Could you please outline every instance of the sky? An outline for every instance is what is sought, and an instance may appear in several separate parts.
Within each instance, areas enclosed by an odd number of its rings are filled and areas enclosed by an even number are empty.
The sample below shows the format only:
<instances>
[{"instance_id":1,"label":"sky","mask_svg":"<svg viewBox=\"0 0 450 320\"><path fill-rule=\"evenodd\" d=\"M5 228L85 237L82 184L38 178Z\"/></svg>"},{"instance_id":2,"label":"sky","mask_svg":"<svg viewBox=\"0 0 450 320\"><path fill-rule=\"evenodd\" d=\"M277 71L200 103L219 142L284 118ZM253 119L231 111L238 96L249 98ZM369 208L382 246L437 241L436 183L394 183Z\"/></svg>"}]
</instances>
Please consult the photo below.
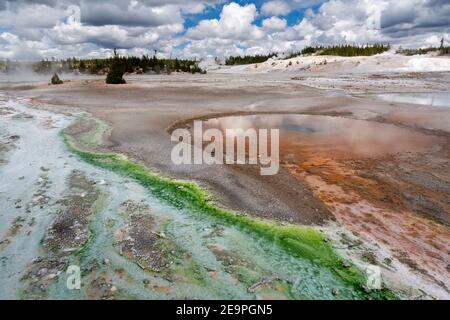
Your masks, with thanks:
<instances>
[{"instance_id":1,"label":"sky","mask_svg":"<svg viewBox=\"0 0 450 320\"><path fill-rule=\"evenodd\" d=\"M111 56L114 47L123 55L153 54L157 50L159 56L186 58L226 57L231 55L258 54L273 52L291 52L300 50L306 46L314 45L384 43L406 47L439 46L442 37L447 45L450 41L450 0L252 0L237 0L233 1L217 0L6 0L0 0L0 59L22 60L57 59L72 57L87 58Z\"/></svg>"}]
</instances>

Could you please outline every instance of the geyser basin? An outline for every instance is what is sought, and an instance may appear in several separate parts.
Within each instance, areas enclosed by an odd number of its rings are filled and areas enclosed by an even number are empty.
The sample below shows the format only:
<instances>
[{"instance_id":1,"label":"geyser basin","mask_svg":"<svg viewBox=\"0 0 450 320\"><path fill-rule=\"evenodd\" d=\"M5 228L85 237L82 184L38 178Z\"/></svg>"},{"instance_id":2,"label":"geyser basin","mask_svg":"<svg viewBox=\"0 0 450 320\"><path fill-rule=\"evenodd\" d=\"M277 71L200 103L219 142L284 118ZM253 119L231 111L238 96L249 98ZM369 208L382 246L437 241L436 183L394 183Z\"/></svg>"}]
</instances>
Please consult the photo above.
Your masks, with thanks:
<instances>
[{"instance_id":1,"label":"geyser basin","mask_svg":"<svg viewBox=\"0 0 450 320\"><path fill-rule=\"evenodd\" d=\"M448 265L448 245L450 237L448 230L447 184L448 158L446 151L447 138L420 129L408 128L380 122L316 115L278 114L265 114L224 117L208 120L203 127L214 127L223 130L230 128L280 128L280 158L282 166L301 183L307 185L313 192L314 196L323 202L341 225L365 239L374 242L380 248L378 254L371 261L384 260L386 251L407 266L398 269L393 276L396 280L403 279L408 283L420 283L436 296L446 296L448 291L448 277L445 272Z\"/></svg>"}]
</instances>

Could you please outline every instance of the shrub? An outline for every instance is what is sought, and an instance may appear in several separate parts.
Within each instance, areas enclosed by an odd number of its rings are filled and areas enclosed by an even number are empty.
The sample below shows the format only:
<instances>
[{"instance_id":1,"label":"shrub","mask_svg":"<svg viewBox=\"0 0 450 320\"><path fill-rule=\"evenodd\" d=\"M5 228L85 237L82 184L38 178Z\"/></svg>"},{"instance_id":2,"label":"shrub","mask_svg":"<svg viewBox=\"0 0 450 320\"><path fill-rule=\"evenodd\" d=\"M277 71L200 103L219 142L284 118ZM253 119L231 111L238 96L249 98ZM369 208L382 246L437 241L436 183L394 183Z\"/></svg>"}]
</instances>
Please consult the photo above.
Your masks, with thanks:
<instances>
[{"instance_id":1,"label":"shrub","mask_svg":"<svg viewBox=\"0 0 450 320\"><path fill-rule=\"evenodd\" d=\"M125 84L126 82L124 78L123 77L124 74L123 69L122 69L118 67L112 66L110 70L107 75L106 79L106 83L109 84Z\"/></svg>"},{"instance_id":2,"label":"shrub","mask_svg":"<svg viewBox=\"0 0 450 320\"><path fill-rule=\"evenodd\" d=\"M58 75L58 74L55 73L51 79L51 84L56 85L63 84L63 81L61 80L60 79Z\"/></svg>"}]
</instances>

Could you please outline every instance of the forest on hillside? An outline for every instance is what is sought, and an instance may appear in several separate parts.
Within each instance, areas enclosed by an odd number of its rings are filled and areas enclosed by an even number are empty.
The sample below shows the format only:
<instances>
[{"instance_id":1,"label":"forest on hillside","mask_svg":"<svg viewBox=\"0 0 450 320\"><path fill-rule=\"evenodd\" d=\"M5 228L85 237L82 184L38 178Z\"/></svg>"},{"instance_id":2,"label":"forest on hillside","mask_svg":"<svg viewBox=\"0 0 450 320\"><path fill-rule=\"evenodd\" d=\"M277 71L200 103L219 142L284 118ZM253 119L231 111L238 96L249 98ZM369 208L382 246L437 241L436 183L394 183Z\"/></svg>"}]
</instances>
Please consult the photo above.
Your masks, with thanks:
<instances>
[{"instance_id":1,"label":"forest on hillside","mask_svg":"<svg viewBox=\"0 0 450 320\"><path fill-rule=\"evenodd\" d=\"M324 46L310 46L306 47L300 51L291 53L286 56L286 58L292 58L301 55L306 55L311 54L322 55L351 56L370 56L384 52L390 49L390 45L377 44L372 45L346 45ZM228 57L225 62L225 65L239 65L261 63L277 55L276 53L272 53L265 55L255 55L233 56Z\"/></svg>"},{"instance_id":2,"label":"forest on hillside","mask_svg":"<svg viewBox=\"0 0 450 320\"><path fill-rule=\"evenodd\" d=\"M273 57L277 55L274 53L269 53L271 54L263 55L255 55L235 56L231 56L226 59L225 64L228 65L240 65L249 64L260 63L264 62Z\"/></svg>"},{"instance_id":3,"label":"forest on hillside","mask_svg":"<svg viewBox=\"0 0 450 320\"><path fill-rule=\"evenodd\" d=\"M356 56L370 56L388 51L390 49L390 45L380 44L374 44L372 45L345 45L323 46L309 46L304 48L299 52L295 52L287 57L291 58L300 55L309 55L313 54L320 55L329 55L349 57Z\"/></svg>"}]
</instances>

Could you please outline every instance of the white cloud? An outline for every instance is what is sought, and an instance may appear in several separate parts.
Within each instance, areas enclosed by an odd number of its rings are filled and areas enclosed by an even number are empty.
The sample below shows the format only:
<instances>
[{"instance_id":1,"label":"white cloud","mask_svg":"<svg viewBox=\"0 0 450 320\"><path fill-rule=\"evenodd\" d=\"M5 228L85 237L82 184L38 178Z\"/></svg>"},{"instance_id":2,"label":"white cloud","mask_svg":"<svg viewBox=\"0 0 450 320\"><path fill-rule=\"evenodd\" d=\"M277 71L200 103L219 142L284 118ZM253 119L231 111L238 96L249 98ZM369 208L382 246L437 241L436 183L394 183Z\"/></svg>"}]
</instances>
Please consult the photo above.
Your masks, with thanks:
<instances>
[{"instance_id":1,"label":"white cloud","mask_svg":"<svg viewBox=\"0 0 450 320\"><path fill-rule=\"evenodd\" d=\"M99 56L111 53L112 48L117 47L124 54L134 54L151 53L156 48L161 54L187 57L218 56L299 50L305 46L322 44L387 42L409 46L437 46L442 36L450 41L450 2L445 0L271 0L263 3L259 13L255 4L241 5L223 0L104 0L0 0L0 58L21 59L33 59L42 57ZM218 9L220 13L217 18L200 20L186 31L184 26L187 18L194 22L199 14ZM305 10L301 21L294 21L282 18L294 10ZM79 16L67 13L70 6L80 12Z\"/></svg>"},{"instance_id":2,"label":"white cloud","mask_svg":"<svg viewBox=\"0 0 450 320\"><path fill-rule=\"evenodd\" d=\"M266 15L267 16L273 15L277 16L281 16L289 14L291 10L289 4L284 1L278 0L272 0L274 1L269 1L264 3L262 6L261 10L262 14Z\"/></svg>"},{"instance_id":3,"label":"white cloud","mask_svg":"<svg viewBox=\"0 0 450 320\"><path fill-rule=\"evenodd\" d=\"M277 17L273 16L275 17L268 18L263 20L262 24L263 26L263 28L273 31L274 30L284 30L287 26L287 22L285 19L281 19Z\"/></svg>"},{"instance_id":4,"label":"white cloud","mask_svg":"<svg viewBox=\"0 0 450 320\"><path fill-rule=\"evenodd\" d=\"M206 5L203 3L188 3L182 7L182 11L183 13L192 14L198 14L204 12L205 8L206 10Z\"/></svg>"},{"instance_id":5,"label":"white cloud","mask_svg":"<svg viewBox=\"0 0 450 320\"><path fill-rule=\"evenodd\" d=\"M182 24L177 24L167 25L151 28L128 28L116 25L94 26L87 26L77 22L60 23L48 32L49 38L58 44L64 45L89 43L98 44L108 48L118 47L119 48L126 48L130 49L136 47L144 47L153 44L164 36L168 36L179 33L184 29Z\"/></svg>"},{"instance_id":6,"label":"white cloud","mask_svg":"<svg viewBox=\"0 0 450 320\"><path fill-rule=\"evenodd\" d=\"M257 14L256 6L253 4L242 6L234 2L224 6L220 15L220 19L203 20L195 27L188 30L187 34L188 38L197 40L205 38L215 37L218 38L242 40L257 39L264 37L264 32L259 28L253 24Z\"/></svg>"},{"instance_id":7,"label":"white cloud","mask_svg":"<svg viewBox=\"0 0 450 320\"><path fill-rule=\"evenodd\" d=\"M13 34L8 32L4 32L0 34L0 59L5 59L34 60L42 58L42 53L41 55L40 50L47 48L42 42L28 41L22 41L20 38Z\"/></svg>"}]
</instances>

